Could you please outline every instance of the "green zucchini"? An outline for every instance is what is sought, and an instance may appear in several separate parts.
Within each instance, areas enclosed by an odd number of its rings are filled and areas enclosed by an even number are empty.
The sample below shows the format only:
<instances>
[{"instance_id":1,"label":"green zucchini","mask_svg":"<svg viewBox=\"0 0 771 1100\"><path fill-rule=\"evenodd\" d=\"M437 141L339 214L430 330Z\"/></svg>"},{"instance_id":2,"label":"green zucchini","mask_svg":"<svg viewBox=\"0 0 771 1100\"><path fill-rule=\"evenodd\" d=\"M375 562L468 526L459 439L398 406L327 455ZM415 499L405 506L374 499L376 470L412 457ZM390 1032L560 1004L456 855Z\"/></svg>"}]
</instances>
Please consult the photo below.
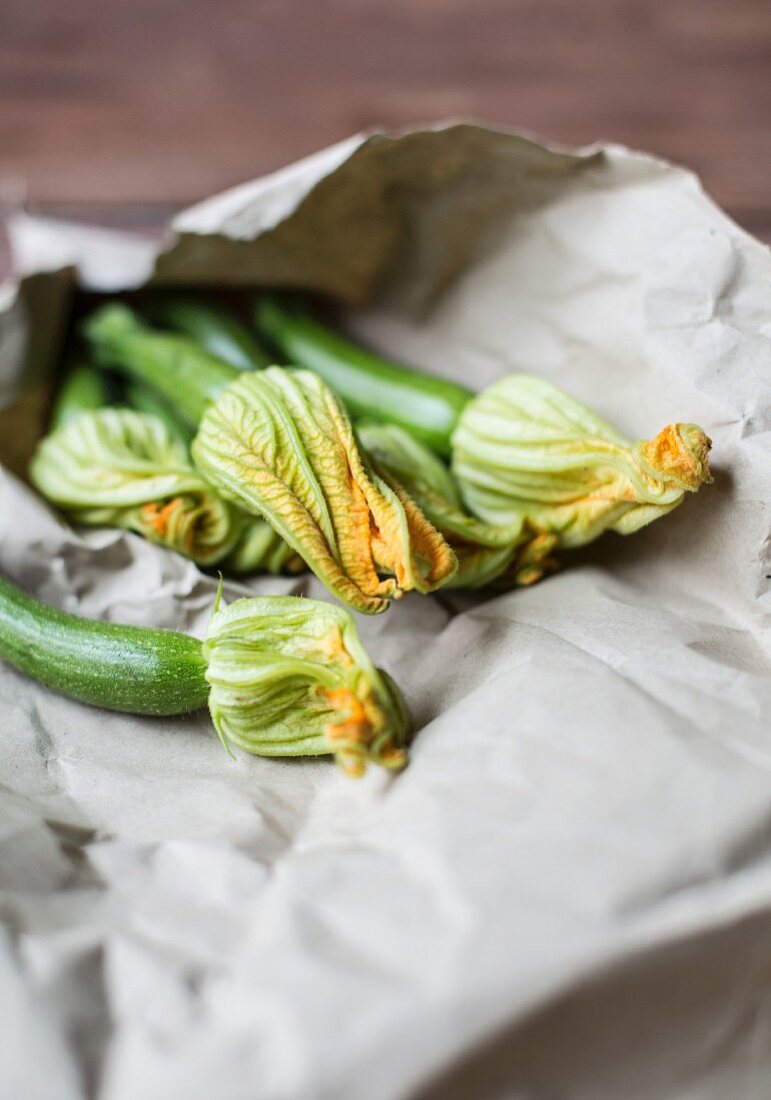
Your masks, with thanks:
<instances>
[{"instance_id":1,"label":"green zucchini","mask_svg":"<svg viewBox=\"0 0 771 1100\"><path fill-rule=\"evenodd\" d=\"M373 666L361 644L352 615L327 603L296 597L267 596L240 600L221 608L221 581L204 643L172 631L94 622L47 606L0 577L0 658L47 687L85 703L119 712L158 716L181 714L208 706L216 730L227 749L231 742L258 756L334 756L348 774L360 776L370 761L392 769L404 765L409 724L402 696L390 677Z\"/></svg>"},{"instance_id":2,"label":"green zucchini","mask_svg":"<svg viewBox=\"0 0 771 1100\"><path fill-rule=\"evenodd\" d=\"M98 309L86 319L82 330L99 367L119 369L134 379L154 388L190 427L196 428L206 406L241 373L185 336L155 330L146 326L134 311L122 303L110 303Z\"/></svg>"},{"instance_id":3,"label":"green zucchini","mask_svg":"<svg viewBox=\"0 0 771 1100\"><path fill-rule=\"evenodd\" d=\"M190 427L178 417L169 402L159 395L156 390L149 386L129 379L125 384L124 391L125 399L130 408L138 412L152 415L163 422L172 433L180 438L188 445L191 441L194 433Z\"/></svg>"},{"instance_id":4,"label":"green zucchini","mask_svg":"<svg viewBox=\"0 0 771 1100\"><path fill-rule=\"evenodd\" d=\"M461 412L473 395L469 390L445 379L422 374L408 367L388 361L352 343L309 315L302 313L273 296L262 296L257 303L256 318L259 331L268 338L280 353L283 361L313 371L324 379L338 395L354 418L365 418L398 425L440 454L449 454L451 437Z\"/></svg>"},{"instance_id":5,"label":"green zucchini","mask_svg":"<svg viewBox=\"0 0 771 1100\"><path fill-rule=\"evenodd\" d=\"M209 690L205 677L206 665L200 640L172 631L92 621L48 606L0 578L0 657L25 674L57 691L80 701L114 711L161 716L195 711L206 706Z\"/></svg>"},{"instance_id":6,"label":"green zucchini","mask_svg":"<svg viewBox=\"0 0 771 1100\"><path fill-rule=\"evenodd\" d=\"M210 304L192 296L177 294L160 293L142 304L141 311L154 324L164 328L169 328L193 340L208 352L239 370L261 369L271 365L273 361L269 354L260 344L254 334L229 311L219 306Z\"/></svg>"}]
</instances>

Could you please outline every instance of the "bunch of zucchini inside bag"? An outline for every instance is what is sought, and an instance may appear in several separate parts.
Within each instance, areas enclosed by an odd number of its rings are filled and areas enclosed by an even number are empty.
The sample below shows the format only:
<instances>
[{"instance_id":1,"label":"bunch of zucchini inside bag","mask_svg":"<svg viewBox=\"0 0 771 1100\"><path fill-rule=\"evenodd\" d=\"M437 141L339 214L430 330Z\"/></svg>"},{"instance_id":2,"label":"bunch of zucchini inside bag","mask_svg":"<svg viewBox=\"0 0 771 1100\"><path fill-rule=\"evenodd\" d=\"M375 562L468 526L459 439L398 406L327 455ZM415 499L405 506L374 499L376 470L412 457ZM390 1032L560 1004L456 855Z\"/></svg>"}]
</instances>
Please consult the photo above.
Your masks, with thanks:
<instances>
[{"instance_id":1,"label":"bunch of zucchini inside bag","mask_svg":"<svg viewBox=\"0 0 771 1100\"><path fill-rule=\"evenodd\" d=\"M710 478L707 435L693 423L671 423L652 439L631 443L586 407L541 378L509 374L479 394L380 357L353 344L294 301L260 294L253 316L244 321L212 301L158 293L137 310L118 300L101 305L82 321L52 411L49 431L38 446L29 470L32 484L73 523L126 528L224 574L313 572L348 609L375 615L407 591L531 585L556 567L560 551L590 543L608 530L628 535L671 511ZM223 610L218 599L206 643L172 635L188 652L184 659L160 645L153 670L130 647L164 632L86 623L43 607L4 584L0 592L0 656L59 690L96 704L139 712L143 686L152 697L154 675L172 691L175 713L208 704L223 741L269 756L333 753L350 774L361 774L368 760L394 767L403 764L408 728L397 686L368 662L348 611L294 596L241 600ZM27 610L21 620L58 642L99 629L113 631L115 668L136 659L136 690L130 699L113 698L100 680L97 644L79 664L102 684L96 692L46 671L46 662L29 661L29 644L13 644L14 600Z\"/></svg>"}]
</instances>

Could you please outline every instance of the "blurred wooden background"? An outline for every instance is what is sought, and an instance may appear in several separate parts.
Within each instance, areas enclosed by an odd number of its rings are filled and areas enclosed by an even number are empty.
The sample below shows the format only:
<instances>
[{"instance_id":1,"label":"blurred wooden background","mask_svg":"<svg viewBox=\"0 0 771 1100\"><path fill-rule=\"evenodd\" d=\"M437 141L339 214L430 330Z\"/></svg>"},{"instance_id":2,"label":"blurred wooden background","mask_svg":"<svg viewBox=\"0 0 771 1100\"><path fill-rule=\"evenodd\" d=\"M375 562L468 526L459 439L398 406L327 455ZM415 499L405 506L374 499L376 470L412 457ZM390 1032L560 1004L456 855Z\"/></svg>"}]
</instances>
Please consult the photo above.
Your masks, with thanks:
<instances>
[{"instance_id":1,"label":"blurred wooden background","mask_svg":"<svg viewBox=\"0 0 771 1100\"><path fill-rule=\"evenodd\" d=\"M176 207L272 169L367 126L397 127L450 116L472 117L527 130L572 145L610 138L695 167L713 196L751 231L771 239L771 0L131 0L0 0L0 203L12 204L24 194L32 209L119 224L158 225Z\"/></svg>"}]
</instances>

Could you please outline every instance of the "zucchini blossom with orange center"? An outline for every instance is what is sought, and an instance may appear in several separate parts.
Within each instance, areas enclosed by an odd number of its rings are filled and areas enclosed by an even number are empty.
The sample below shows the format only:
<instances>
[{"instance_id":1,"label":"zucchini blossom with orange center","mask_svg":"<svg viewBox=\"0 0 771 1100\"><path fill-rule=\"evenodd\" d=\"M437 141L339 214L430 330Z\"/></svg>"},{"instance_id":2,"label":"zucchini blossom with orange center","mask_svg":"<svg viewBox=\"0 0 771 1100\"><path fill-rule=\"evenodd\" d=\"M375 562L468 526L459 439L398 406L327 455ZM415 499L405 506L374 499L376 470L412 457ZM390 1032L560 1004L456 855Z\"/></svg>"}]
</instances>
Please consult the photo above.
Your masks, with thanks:
<instances>
[{"instance_id":1,"label":"zucchini blossom with orange center","mask_svg":"<svg viewBox=\"0 0 771 1100\"><path fill-rule=\"evenodd\" d=\"M76 524L123 527L177 551L205 566L221 560L237 543L244 523L234 510L193 468L185 445L158 417L125 409L103 408L80 413L40 440L30 466L30 479L38 490Z\"/></svg>"},{"instance_id":2,"label":"zucchini blossom with orange center","mask_svg":"<svg viewBox=\"0 0 771 1100\"><path fill-rule=\"evenodd\" d=\"M191 448L198 469L221 494L255 516L263 516L308 565L333 594L358 611L375 614L386 609L390 600L411 589L427 593L448 582L457 570L457 560L450 546L400 486L388 484L372 470L360 452L348 417L332 390L314 373L272 367L262 372L243 375L224 389L204 413Z\"/></svg>"},{"instance_id":3,"label":"zucchini blossom with orange center","mask_svg":"<svg viewBox=\"0 0 771 1100\"><path fill-rule=\"evenodd\" d=\"M460 567L448 583L447 588L477 588L490 585L501 587L533 584L554 566L549 555L557 541L554 536L537 531L524 516L517 516L508 524L499 526L485 522L469 514L464 507L452 474L443 461L424 444L397 425L366 422L357 426L357 437L379 475L393 488L403 487L434 527L441 532L456 554Z\"/></svg>"},{"instance_id":4,"label":"zucchini blossom with orange center","mask_svg":"<svg viewBox=\"0 0 771 1100\"><path fill-rule=\"evenodd\" d=\"M577 547L592 541L608 529L628 535L675 509L689 493L712 481L707 460L712 441L694 424L672 423L650 441L630 442L593 412L546 381L526 375L511 374L469 401L461 414L452 438L452 468L465 505L485 522L501 526L526 518L538 531L555 536L558 547Z\"/></svg>"},{"instance_id":5,"label":"zucchini blossom with orange center","mask_svg":"<svg viewBox=\"0 0 771 1100\"><path fill-rule=\"evenodd\" d=\"M372 762L394 770L405 764L408 719L400 692L388 675L374 667L360 642L352 615L341 607L309 599L274 596L239 600L221 609L219 594L203 645L211 718L227 749L231 743L253 754L273 756L333 755L346 773L358 778Z\"/></svg>"}]
</instances>

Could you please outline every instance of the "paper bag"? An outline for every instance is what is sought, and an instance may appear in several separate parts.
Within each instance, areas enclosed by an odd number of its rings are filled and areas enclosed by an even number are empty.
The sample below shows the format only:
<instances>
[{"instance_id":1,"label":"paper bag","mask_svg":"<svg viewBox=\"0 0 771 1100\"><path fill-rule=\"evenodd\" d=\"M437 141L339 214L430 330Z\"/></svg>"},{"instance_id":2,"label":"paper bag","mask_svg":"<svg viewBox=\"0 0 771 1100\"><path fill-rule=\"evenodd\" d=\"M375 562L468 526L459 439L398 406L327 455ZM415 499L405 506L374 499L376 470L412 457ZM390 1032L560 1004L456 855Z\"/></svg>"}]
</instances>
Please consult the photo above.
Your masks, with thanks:
<instances>
[{"instance_id":1,"label":"paper bag","mask_svg":"<svg viewBox=\"0 0 771 1100\"><path fill-rule=\"evenodd\" d=\"M504 1100L564 1097L598 1100L713 1100L766 1096L771 1072L768 977L771 966L771 538L771 262L768 251L719 212L689 172L612 145L573 153L479 126L447 125L404 134L359 136L278 173L207 200L176 217L162 241L19 216L10 227L18 277L1 291L0 340L0 571L47 601L92 617L204 632L216 584L189 562L125 532L73 530L23 482L25 463L40 432L75 294L161 284L298 287L340 299L348 331L391 356L479 388L513 369L549 378L634 438L649 437L671 420L697 421L713 439L715 484L631 539L609 534L529 591L411 597L360 626L370 653L402 686L417 729L409 768L391 779L373 769L356 784L325 761L229 760L205 716L157 720L109 715L56 696L5 667L0 669L0 907L7 931L0 943L0 1097L117 1100ZM314 579L228 583L225 593L304 591L328 599Z\"/></svg>"}]
</instances>

